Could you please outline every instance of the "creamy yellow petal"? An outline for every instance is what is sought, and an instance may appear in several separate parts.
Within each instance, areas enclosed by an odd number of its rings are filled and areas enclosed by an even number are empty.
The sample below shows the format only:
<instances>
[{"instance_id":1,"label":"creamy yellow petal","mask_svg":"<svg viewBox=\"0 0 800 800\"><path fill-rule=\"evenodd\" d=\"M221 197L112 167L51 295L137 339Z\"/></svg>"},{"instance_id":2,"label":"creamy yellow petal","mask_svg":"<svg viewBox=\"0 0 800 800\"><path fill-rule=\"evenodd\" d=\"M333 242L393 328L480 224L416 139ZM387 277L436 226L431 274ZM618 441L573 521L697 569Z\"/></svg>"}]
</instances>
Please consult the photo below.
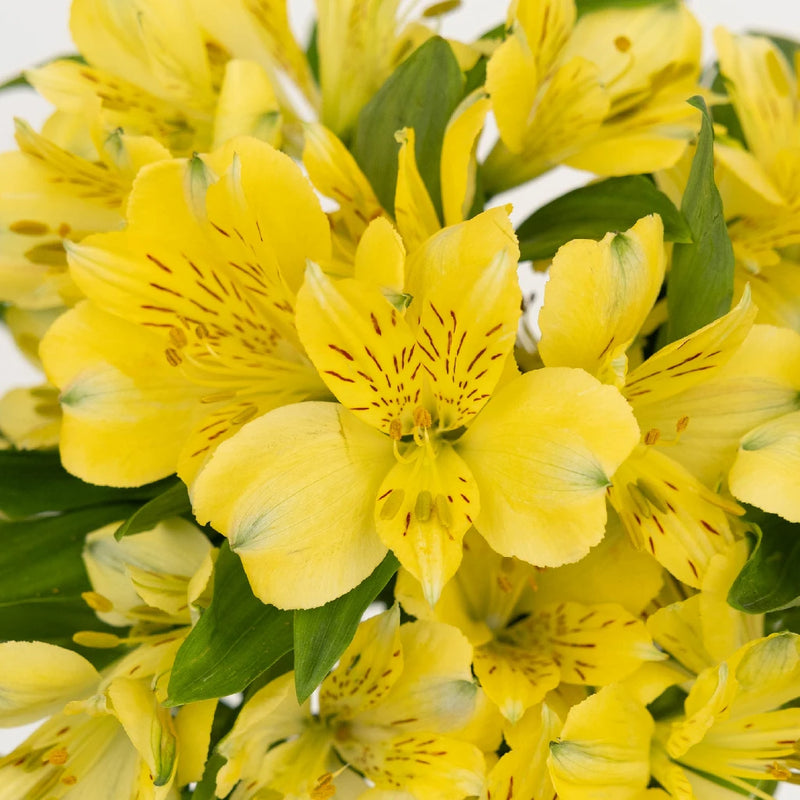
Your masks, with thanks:
<instances>
[{"instance_id":1,"label":"creamy yellow petal","mask_svg":"<svg viewBox=\"0 0 800 800\"><path fill-rule=\"evenodd\" d=\"M793 522L800 522L800 439L800 412L796 411L760 426L744 436L729 476L731 490L737 498L783 517Z\"/></svg>"},{"instance_id":2,"label":"creamy yellow petal","mask_svg":"<svg viewBox=\"0 0 800 800\"><path fill-rule=\"evenodd\" d=\"M613 484L609 489L609 499L637 547L650 551L661 564L680 580L692 586L699 587L706 572L710 559L715 553L724 551L734 540L726 514L742 514L742 509L737 504L709 490L680 465L653 447L639 445L616 473Z\"/></svg>"},{"instance_id":3,"label":"creamy yellow petal","mask_svg":"<svg viewBox=\"0 0 800 800\"><path fill-rule=\"evenodd\" d=\"M384 544L393 551L403 565L422 585L426 599L432 606L437 602L444 586L455 573L461 561L463 536L480 512L480 500L476 484L468 467L448 442L442 441L433 449L412 443L403 458L387 474L379 488L375 510L375 526Z\"/></svg>"},{"instance_id":4,"label":"creamy yellow petal","mask_svg":"<svg viewBox=\"0 0 800 800\"><path fill-rule=\"evenodd\" d=\"M713 377L717 371L732 357L747 335L754 321L756 310L751 301L750 294L747 290L739 302L730 312L693 333L662 348L636 369L628 375L623 393L636 410L649 404L662 401Z\"/></svg>"},{"instance_id":5,"label":"creamy yellow petal","mask_svg":"<svg viewBox=\"0 0 800 800\"><path fill-rule=\"evenodd\" d=\"M120 677L114 679L106 691L114 714L123 726L131 741L147 765L155 785L162 786L171 780L177 765L177 744L170 710L158 704L154 694L143 681Z\"/></svg>"},{"instance_id":6,"label":"creamy yellow petal","mask_svg":"<svg viewBox=\"0 0 800 800\"><path fill-rule=\"evenodd\" d=\"M240 135L254 136L277 148L281 143L281 125L282 119L277 99L268 75L260 65L252 61L233 59L226 64L224 81L221 87L216 109L213 148L221 147L227 140Z\"/></svg>"},{"instance_id":7,"label":"creamy yellow petal","mask_svg":"<svg viewBox=\"0 0 800 800\"><path fill-rule=\"evenodd\" d=\"M359 418L386 433L391 433L399 424L402 434L410 433L413 424L411 417L412 408L419 403L420 389L413 371L417 364L412 358L416 345L406 321L384 296L377 286L348 279L333 281L315 265L309 265L305 284L298 295L297 308L297 324L302 342L323 379L337 398Z\"/></svg>"},{"instance_id":8,"label":"creamy yellow petal","mask_svg":"<svg viewBox=\"0 0 800 800\"><path fill-rule=\"evenodd\" d=\"M212 699L188 704L179 709L174 719L175 732L178 743L178 761L176 773L176 783L181 786L201 780L207 758L210 743L211 727L218 700Z\"/></svg>"},{"instance_id":9,"label":"creamy yellow petal","mask_svg":"<svg viewBox=\"0 0 800 800\"><path fill-rule=\"evenodd\" d=\"M781 259L778 263L762 267L756 272L747 269L738 261L734 275L734 290L737 295L743 292L746 283L750 284L754 304L758 307L757 323L780 326L795 330L800 330L800 263L793 260Z\"/></svg>"},{"instance_id":10,"label":"creamy yellow petal","mask_svg":"<svg viewBox=\"0 0 800 800\"><path fill-rule=\"evenodd\" d=\"M365 621L360 624L353 639L341 657L338 666L323 682L320 692L320 713L325 717L334 716L340 720L351 720L366 711L383 702L403 672L404 662L400 634L400 617L399 606L395 605L387 611Z\"/></svg>"},{"instance_id":11,"label":"creamy yellow petal","mask_svg":"<svg viewBox=\"0 0 800 800\"><path fill-rule=\"evenodd\" d=\"M630 230L620 234L609 233L602 241L576 240L565 244L555 256L545 290L544 305L538 318L542 334L539 349L546 366L581 367L604 382L622 386L627 368L626 351L641 328L660 291L665 269L662 222L656 214L638 221Z\"/></svg>"},{"instance_id":12,"label":"creamy yellow petal","mask_svg":"<svg viewBox=\"0 0 800 800\"><path fill-rule=\"evenodd\" d=\"M57 389L46 384L37 387L13 389L0 397L0 433L19 450L58 447L61 424L61 415Z\"/></svg>"},{"instance_id":13,"label":"creamy yellow petal","mask_svg":"<svg viewBox=\"0 0 800 800\"><path fill-rule=\"evenodd\" d=\"M0 643L0 721L4 727L20 725L39 719L61 709L69 701L84 698L96 690L101 676L86 659L70 650L41 642L25 642L10 641Z\"/></svg>"},{"instance_id":14,"label":"creamy yellow petal","mask_svg":"<svg viewBox=\"0 0 800 800\"><path fill-rule=\"evenodd\" d=\"M685 668L696 675L707 668L716 666L718 662L708 651L704 638L700 612L700 597L692 596L685 601L669 605L659 609L648 617L647 626L655 642L673 657Z\"/></svg>"},{"instance_id":15,"label":"creamy yellow petal","mask_svg":"<svg viewBox=\"0 0 800 800\"><path fill-rule=\"evenodd\" d=\"M62 461L68 470L88 481L107 485L136 486L159 479L175 472L182 442L196 417L198 390L179 378L164 356L162 343L156 335L117 317L112 316L87 303L64 315L53 325L42 343L41 353L49 379L60 389L63 414L61 441Z\"/></svg>"},{"instance_id":16,"label":"creamy yellow petal","mask_svg":"<svg viewBox=\"0 0 800 800\"><path fill-rule=\"evenodd\" d=\"M725 477L736 456L741 437L754 428L772 419L797 410L800 385L800 335L790 330L755 324L750 330L744 342L722 368L713 372L713 377L686 390L637 408L637 418L647 440L655 441L655 447L684 466L709 487L718 485Z\"/></svg>"},{"instance_id":17,"label":"creamy yellow petal","mask_svg":"<svg viewBox=\"0 0 800 800\"><path fill-rule=\"evenodd\" d=\"M647 786L650 774L649 759L650 741L653 731L653 720L643 706L638 703L619 685L604 688L572 709L567 717L559 739L550 744L549 764L551 777L559 796L585 800L625 800L633 798Z\"/></svg>"},{"instance_id":18,"label":"creamy yellow petal","mask_svg":"<svg viewBox=\"0 0 800 800\"><path fill-rule=\"evenodd\" d=\"M541 78L536 67L536 62L526 37L520 30L515 30L494 52L487 66L486 89L491 99L493 112L503 141L508 150L516 154L521 153L530 114L535 102L537 91Z\"/></svg>"},{"instance_id":19,"label":"creamy yellow petal","mask_svg":"<svg viewBox=\"0 0 800 800\"><path fill-rule=\"evenodd\" d=\"M382 288L388 300L393 298L387 292L397 296L403 293L406 251L402 239L390 222L385 217L378 217L369 224L359 242L356 250L353 277L362 282L376 284Z\"/></svg>"},{"instance_id":20,"label":"creamy yellow petal","mask_svg":"<svg viewBox=\"0 0 800 800\"><path fill-rule=\"evenodd\" d=\"M573 30L576 20L576 8L574 0L547 0L541 3L534 0L515 0L509 7L509 20L516 20L525 32L525 37L536 58L538 71L542 74L547 73L555 62Z\"/></svg>"},{"instance_id":21,"label":"creamy yellow petal","mask_svg":"<svg viewBox=\"0 0 800 800\"><path fill-rule=\"evenodd\" d=\"M602 539L606 520L605 491L618 465L629 454L638 436L638 429L626 404L615 388L603 386L583 371L550 367L525 374L507 385L491 400L456 446L475 476L481 496L481 513L475 525L496 552L516 556L539 566L555 566L578 560Z\"/></svg>"},{"instance_id":22,"label":"creamy yellow petal","mask_svg":"<svg viewBox=\"0 0 800 800\"><path fill-rule=\"evenodd\" d=\"M446 128L442 146L441 171L442 199L445 225L453 225L461 222L467 218L475 198L477 166L476 153L478 140L491 104L483 89L478 89L467 96L455 110Z\"/></svg>"},{"instance_id":23,"label":"creamy yellow petal","mask_svg":"<svg viewBox=\"0 0 800 800\"><path fill-rule=\"evenodd\" d=\"M352 589L372 572L387 552L374 530L373 510L379 484L394 462L390 442L337 405L311 402L285 406L252 422L218 448L191 488L194 510L199 521L208 522L229 538L233 550L240 554L254 593L263 601L285 608L316 607ZM230 492L229 475L237 474L237 492Z\"/></svg>"},{"instance_id":24,"label":"creamy yellow petal","mask_svg":"<svg viewBox=\"0 0 800 800\"><path fill-rule=\"evenodd\" d=\"M395 197L395 216L398 228L409 251L414 251L425 241L439 230L441 226L435 208L416 165L414 129L404 128L395 135L401 146L398 155L398 172Z\"/></svg>"},{"instance_id":25,"label":"creamy yellow petal","mask_svg":"<svg viewBox=\"0 0 800 800\"><path fill-rule=\"evenodd\" d=\"M474 659L474 670L486 694L498 707L505 718L513 723L521 719L527 709L542 701L547 693L558 686L561 680L561 670L548 652L541 653L496 641L476 648Z\"/></svg>"}]
</instances>

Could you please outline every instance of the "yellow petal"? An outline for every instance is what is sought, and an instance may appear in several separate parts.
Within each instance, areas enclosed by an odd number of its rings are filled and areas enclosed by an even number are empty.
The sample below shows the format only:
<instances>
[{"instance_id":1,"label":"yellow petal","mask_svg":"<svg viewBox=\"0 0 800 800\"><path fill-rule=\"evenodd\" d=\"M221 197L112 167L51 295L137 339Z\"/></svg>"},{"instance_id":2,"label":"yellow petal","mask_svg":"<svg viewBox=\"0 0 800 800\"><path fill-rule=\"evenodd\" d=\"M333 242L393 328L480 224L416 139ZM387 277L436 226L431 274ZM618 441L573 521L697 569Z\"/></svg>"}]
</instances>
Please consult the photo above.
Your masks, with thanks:
<instances>
[{"instance_id":1,"label":"yellow petal","mask_svg":"<svg viewBox=\"0 0 800 800\"><path fill-rule=\"evenodd\" d=\"M305 348L326 383L341 402L361 420L389 434L399 423L404 434L412 429L411 404L419 404L419 391L412 377L415 342L405 320L383 295L377 286L348 279L334 282L312 263L308 269L306 282L298 295L297 308L297 326Z\"/></svg>"},{"instance_id":2,"label":"yellow petal","mask_svg":"<svg viewBox=\"0 0 800 800\"><path fill-rule=\"evenodd\" d=\"M526 39L534 52L539 72L543 74L549 71L560 52L568 40L576 21L576 9L574 0L547 0L541 3L534 0L517 0L509 7L509 18L518 21L525 33Z\"/></svg>"},{"instance_id":3,"label":"yellow petal","mask_svg":"<svg viewBox=\"0 0 800 800\"><path fill-rule=\"evenodd\" d=\"M442 146L441 171L442 199L445 225L454 225L466 219L475 199L477 166L476 153L478 140L491 104L483 90L476 90L466 97L456 109L447 125Z\"/></svg>"},{"instance_id":4,"label":"yellow petal","mask_svg":"<svg viewBox=\"0 0 800 800\"><path fill-rule=\"evenodd\" d=\"M532 650L524 650L516 646L496 641L475 649L474 670L486 694L498 707L505 718L513 723L521 719L528 708L542 701L547 693L558 686L561 680L560 668L548 653L538 653Z\"/></svg>"},{"instance_id":5,"label":"yellow petal","mask_svg":"<svg viewBox=\"0 0 800 800\"><path fill-rule=\"evenodd\" d=\"M61 424L61 415L57 390L53 387L46 384L38 387L14 389L0 397L0 433L18 449L34 449L58 447Z\"/></svg>"},{"instance_id":6,"label":"yellow petal","mask_svg":"<svg viewBox=\"0 0 800 800\"><path fill-rule=\"evenodd\" d=\"M576 240L563 245L554 258L539 320L542 336L539 349L545 365L580 367L604 382L622 386L627 368L626 351L644 323L660 291L665 269L662 222L656 214L640 220L629 230L621 234L610 233L600 242Z\"/></svg>"},{"instance_id":7,"label":"yellow petal","mask_svg":"<svg viewBox=\"0 0 800 800\"><path fill-rule=\"evenodd\" d=\"M389 221L383 217L378 217L369 224L359 242L356 250L353 277L362 282L378 284L391 302L391 297L386 294L388 289L395 297L403 292L406 251L400 236Z\"/></svg>"},{"instance_id":8,"label":"yellow petal","mask_svg":"<svg viewBox=\"0 0 800 800\"><path fill-rule=\"evenodd\" d=\"M175 472L182 441L188 434L197 410L198 389L179 379L165 358L159 338L138 326L108 314L87 303L64 315L53 325L42 343L41 354L49 378L60 389L63 412L61 455L66 468L86 481L107 485L136 486L162 478Z\"/></svg>"},{"instance_id":9,"label":"yellow petal","mask_svg":"<svg viewBox=\"0 0 800 800\"><path fill-rule=\"evenodd\" d=\"M181 786L201 780L208 754L213 719L218 700L212 699L188 704L179 709L174 719L175 730L178 743L178 762L176 774L176 783Z\"/></svg>"},{"instance_id":10,"label":"yellow petal","mask_svg":"<svg viewBox=\"0 0 800 800\"><path fill-rule=\"evenodd\" d=\"M550 367L525 374L507 385L491 400L456 446L475 476L481 496L481 513L475 525L496 552L516 556L539 566L555 566L578 560L602 539L606 520L605 490L619 463L628 455L638 437L638 429L626 404L615 388L603 386L583 371Z\"/></svg>"},{"instance_id":11,"label":"yellow petal","mask_svg":"<svg viewBox=\"0 0 800 800\"><path fill-rule=\"evenodd\" d=\"M320 708L322 716L334 715L341 720L351 720L382 702L398 680L403 671L404 662L399 627L400 617L399 606L395 605L385 612L369 619L360 624L353 639L341 657L339 665L323 682L320 693Z\"/></svg>"},{"instance_id":12,"label":"yellow petal","mask_svg":"<svg viewBox=\"0 0 800 800\"><path fill-rule=\"evenodd\" d=\"M231 547L240 554L254 593L263 601L283 608L316 607L350 590L370 574L387 552L374 530L373 510L379 484L394 462L390 442L337 405L311 402L282 407L254 421L218 448L196 480L191 493L197 520L210 523L230 539ZM227 476L237 474L237 490L232 493Z\"/></svg>"},{"instance_id":13,"label":"yellow petal","mask_svg":"<svg viewBox=\"0 0 800 800\"><path fill-rule=\"evenodd\" d=\"M800 264L795 260L782 259L776 264L762 267L755 275L738 263L734 275L734 292L739 295L744 289L745 284L749 282L753 296L753 301L758 309L757 322L769 325L774 325L796 330L800 330Z\"/></svg>"},{"instance_id":14,"label":"yellow petal","mask_svg":"<svg viewBox=\"0 0 800 800\"><path fill-rule=\"evenodd\" d=\"M449 443L442 441L435 452L412 443L403 460L396 464L387 474L378 491L375 513L376 529L384 544L392 550L406 569L421 583L426 598L431 605L436 603L444 586L455 573L461 560L463 536L479 513L480 505L477 487L468 467Z\"/></svg>"},{"instance_id":15,"label":"yellow petal","mask_svg":"<svg viewBox=\"0 0 800 800\"><path fill-rule=\"evenodd\" d=\"M645 708L638 703L618 684L606 687L571 709L558 740L550 744L549 768L553 783L559 795L577 800L629 800L646 788L650 775L649 757L650 741L653 731L653 721Z\"/></svg>"},{"instance_id":16,"label":"yellow petal","mask_svg":"<svg viewBox=\"0 0 800 800\"><path fill-rule=\"evenodd\" d=\"M227 140L240 135L254 136L277 148L281 143L281 116L277 99L268 75L260 65L252 61L233 59L226 64L224 81L218 98L214 128L214 148L222 146Z\"/></svg>"},{"instance_id":17,"label":"yellow petal","mask_svg":"<svg viewBox=\"0 0 800 800\"><path fill-rule=\"evenodd\" d=\"M177 744L170 710L160 705L152 692L143 681L119 677L113 680L106 691L114 714L123 726L131 741L147 765L155 785L160 786L167 784L173 777L176 768L177 752Z\"/></svg>"},{"instance_id":18,"label":"yellow petal","mask_svg":"<svg viewBox=\"0 0 800 800\"><path fill-rule=\"evenodd\" d=\"M699 587L714 553L724 551L733 542L733 536L726 514L742 514L738 505L709 490L684 468L653 447L639 445L616 473L608 497L637 547L650 551L661 564L680 580L692 586Z\"/></svg>"},{"instance_id":19,"label":"yellow petal","mask_svg":"<svg viewBox=\"0 0 800 800\"><path fill-rule=\"evenodd\" d=\"M629 374L623 392L636 410L649 404L662 401L713 377L718 369L729 360L744 340L754 321L756 310L751 302L749 290L745 292L739 303L730 312L693 333L662 348L636 369Z\"/></svg>"},{"instance_id":20,"label":"yellow petal","mask_svg":"<svg viewBox=\"0 0 800 800\"><path fill-rule=\"evenodd\" d=\"M9 642L0 643L0 720L5 728L37 720L61 709L69 701L85 698L96 690L101 676L87 660L73 651L42 642Z\"/></svg>"},{"instance_id":21,"label":"yellow petal","mask_svg":"<svg viewBox=\"0 0 800 800\"><path fill-rule=\"evenodd\" d=\"M737 498L783 517L793 522L800 522L800 418L800 412L796 411L760 426L749 433L742 439L736 460L731 469L729 479L732 492Z\"/></svg>"},{"instance_id":22,"label":"yellow petal","mask_svg":"<svg viewBox=\"0 0 800 800\"><path fill-rule=\"evenodd\" d=\"M520 292L516 272L516 248L499 252L472 280L459 270L460 261L452 263L450 274L444 275L410 306L409 315L416 324L417 354L425 374L430 378L432 392L436 403L439 430L451 430L461 427L483 408L503 375L507 359L513 348L519 316Z\"/></svg>"},{"instance_id":23,"label":"yellow petal","mask_svg":"<svg viewBox=\"0 0 800 800\"><path fill-rule=\"evenodd\" d=\"M440 229L441 225L434 207L416 164L414 129L404 128L395 135L401 145L398 155L398 173L395 200L395 215L398 228L409 251L414 251L426 240Z\"/></svg>"}]
</instances>

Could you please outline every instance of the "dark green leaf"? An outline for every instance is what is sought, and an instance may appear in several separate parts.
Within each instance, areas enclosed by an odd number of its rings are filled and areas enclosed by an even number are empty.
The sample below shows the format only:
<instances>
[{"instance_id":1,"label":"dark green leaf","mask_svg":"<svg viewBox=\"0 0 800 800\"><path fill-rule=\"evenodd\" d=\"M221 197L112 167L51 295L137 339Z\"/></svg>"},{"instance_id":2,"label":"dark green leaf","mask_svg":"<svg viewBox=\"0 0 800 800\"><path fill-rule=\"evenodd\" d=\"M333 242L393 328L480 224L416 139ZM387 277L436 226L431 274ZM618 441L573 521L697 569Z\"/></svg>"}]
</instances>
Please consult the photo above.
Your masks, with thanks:
<instances>
[{"instance_id":1,"label":"dark green leaf","mask_svg":"<svg viewBox=\"0 0 800 800\"><path fill-rule=\"evenodd\" d=\"M317 608L294 611L294 639L296 692L299 702L304 702L321 682L352 640L363 613L399 568L399 563L391 551L370 576L345 595Z\"/></svg>"},{"instance_id":2,"label":"dark green leaf","mask_svg":"<svg viewBox=\"0 0 800 800\"><path fill-rule=\"evenodd\" d=\"M720 196L714 180L713 139L713 126L704 101L696 96L689 102L702 111L702 126L681 208L692 233L692 243L676 243L673 250L672 266L669 275L667 294L668 308L668 341L675 341L710 323L730 310L733 293L734 255L727 229Z\"/></svg>"},{"instance_id":3,"label":"dark green leaf","mask_svg":"<svg viewBox=\"0 0 800 800\"><path fill-rule=\"evenodd\" d=\"M81 556L85 537L88 533L128 516L133 510L133 506L116 504L78 510L63 514L19 521L0 522L0 607L31 601L45 603L54 602L64 597L77 597L90 587Z\"/></svg>"},{"instance_id":4,"label":"dark green leaf","mask_svg":"<svg viewBox=\"0 0 800 800\"><path fill-rule=\"evenodd\" d=\"M227 758L214 751L207 761L202 779L197 785L191 797L195 800L216 800L216 778L219 771L226 762Z\"/></svg>"},{"instance_id":5,"label":"dark green leaf","mask_svg":"<svg viewBox=\"0 0 800 800\"><path fill-rule=\"evenodd\" d=\"M253 595L240 560L225 543L221 548L216 564L212 602L178 651L172 671L168 689L169 705L179 705L200 700L220 697L241 691L292 648L292 613L264 604Z\"/></svg>"},{"instance_id":6,"label":"dark green leaf","mask_svg":"<svg viewBox=\"0 0 800 800\"><path fill-rule=\"evenodd\" d=\"M315 20L306 52L306 57L312 74L318 85L320 81L319 53L318 48L318 26Z\"/></svg>"},{"instance_id":7,"label":"dark green leaf","mask_svg":"<svg viewBox=\"0 0 800 800\"><path fill-rule=\"evenodd\" d=\"M119 540L127 536L150 530L163 520L169 518L183 515L191 512L191 504L185 484L179 480L165 491L143 505L120 526L115 533L115 538Z\"/></svg>"},{"instance_id":8,"label":"dark green leaf","mask_svg":"<svg viewBox=\"0 0 800 800\"><path fill-rule=\"evenodd\" d=\"M27 451L5 450L0 452L0 512L12 519L20 519L43 512L62 511L108 503L135 502L149 499L161 493L173 482L169 479L133 489L124 489L101 486L85 483L64 470L57 451Z\"/></svg>"},{"instance_id":9,"label":"dark green leaf","mask_svg":"<svg viewBox=\"0 0 800 800\"><path fill-rule=\"evenodd\" d=\"M713 121L725 127L727 136L737 141L746 147L746 138L736 111L731 103L718 103L713 106L711 110ZM720 72L717 64L712 72L713 78L711 85L712 91L718 94L722 95L727 93L725 82Z\"/></svg>"},{"instance_id":10,"label":"dark green leaf","mask_svg":"<svg viewBox=\"0 0 800 800\"><path fill-rule=\"evenodd\" d=\"M534 212L518 229L522 258L533 260L551 258L564 243L576 238L601 239L608 231L625 231L639 219L651 213L660 213L664 224L667 241L691 242L691 233L684 218L668 197L656 188L652 181L642 176L627 176L603 180L572 191L556 199Z\"/></svg>"},{"instance_id":11,"label":"dark green leaf","mask_svg":"<svg viewBox=\"0 0 800 800\"><path fill-rule=\"evenodd\" d=\"M359 116L353 150L353 155L370 182L384 208L393 214L396 182L398 145L394 137L396 132L405 127L415 129L416 144L415 151L418 168L440 217L442 213L440 163L443 138L448 120L462 98L463 80L461 70L449 44L442 38L432 37L399 66L362 110Z\"/></svg>"},{"instance_id":12,"label":"dark green leaf","mask_svg":"<svg viewBox=\"0 0 800 800\"><path fill-rule=\"evenodd\" d=\"M653 701L646 706L652 717L657 720L664 719L668 719L682 714L684 710L684 703L688 695L686 691L677 686L672 686L667 689Z\"/></svg>"},{"instance_id":13,"label":"dark green leaf","mask_svg":"<svg viewBox=\"0 0 800 800\"><path fill-rule=\"evenodd\" d=\"M755 614L783 609L800 604L800 584L797 577L800 573L800 525L752 507L747 507L746 520L752 523L755 545L749 559L735 580L728 595L729 604L742 611Z\"/></svg>"},{"instance_id":14,"label":"dark green leaf","mask_svg":"<svg viewBox=\"0 0 800 800\"><path fill-rule=\"evenodd\" d=\"M609 8L634 8L652 5L675 5L678 0L576 0L576 5L579 16L584 14Z\"/></svg>"}]
</instances>

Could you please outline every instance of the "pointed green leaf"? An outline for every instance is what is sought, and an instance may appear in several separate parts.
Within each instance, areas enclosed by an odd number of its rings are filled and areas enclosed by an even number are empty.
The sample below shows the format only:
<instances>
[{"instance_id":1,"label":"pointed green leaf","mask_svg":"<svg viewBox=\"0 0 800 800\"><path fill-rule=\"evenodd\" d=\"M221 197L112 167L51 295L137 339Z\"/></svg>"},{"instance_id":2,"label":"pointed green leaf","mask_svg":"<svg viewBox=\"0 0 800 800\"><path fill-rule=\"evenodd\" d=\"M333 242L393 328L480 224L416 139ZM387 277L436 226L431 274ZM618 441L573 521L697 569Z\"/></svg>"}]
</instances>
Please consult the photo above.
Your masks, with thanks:
<instances>
[{"instance_id":1,"label":"pointed green leaf","mask_svg":"<svg viewBox=\"0 0 800 800\"><path fill-rule=\"evenodd\" d=\"M719 192L714 181L713 136L712 122L703 99L696 97L689 101L702 112L702 126L681 208L692 232L692 243L677 243L673 250L672 266L669 275L667 297L669 318L668 323L668 341L674 341L686 336L728 312L733 298L734 253L728 233Z\"/></svg>"},{"instance_id":2,"label":"pointed green leaf","mask_svg":"<svg viewBox=\"0 0 800 800\"><path fill-rule=\"evenodd\" d=\"M264 604L253 595L239 557L232 552L227 542L221 548L215 567L213 599L211 603L178 651L168 687L168 705L179 705L200 700L221 697L241 691L292 648L292 613Z\"/></svg>"},{"instance_id":3,"label":"pointed green leaf","mask_svg":"<svg viewBox=\"0 0 800 800\"><path fill-rule=\"evenodd\" d=\"M584 14L611 8L634 8L651 5L675 5L678 0L576 0L576 6L579 16Z\"/></svg>"},{"instance_id":4,"label":"pointed green leaf","mask_svg":"<svg viewBox=\"0 0 800 800\"><path fill-rule=\"evenodd\" d=\"M667 196L656 188L652 181L642 176L625 176L606 179L574 190L556 199L534 212L517 230L522 258L534 260L551 258L562 245L573 239L600 239L610 231L625 231L639 219L651 213L658 213L663 218L666 241L691 242L691 233L685 219Z\"/></svg>"},{"instance_id":5,"label":"pointed green leaf","mask_svg":"<svg viewBox=\"0 0 800 800\"><path fill-rule=\"evenodd\" d=\"M133 489L122 489L85 483L64 470L57 451L27 451L5 450L0 452L0 512L12 519L20 519L44 512L62 511L110 503L133 502L147 500L161 493L173 482L169 479Z\"/></svg>"},{"instance_id":6,"label":"pointed green leaf","mask_svg":"<svg viewBox=\"0 0 800 800\"><path fill-rule=\"evenodd\" d=\"M295 683L298 702L304 702L322 681L352 640L362 616L370 604L378 595L399 568L399 563L391 551L372 574L350 592L318 608L294 611L294 624Z\"/></svg>"},{"instance_id":7,"label":"pointed green leaf","mask_svg":"<svg viewBox=\"0 0 800 800\"><path fill-rule=\"evenodd\" d=\"M115 538L119 540L126 536L132 535L150 530L163 520L169 518L191 513L191 504L186 486L182 481L178 480L165 491L143 505L120 526L115 533Z\"/></svg>"},{"instance_id":8,"label":"pointed green leaf","mask_svg":"<svg viewBox=\"0 0 800 800\"><path fill-rule=\"evenodd\" d=\"M432 37L403 62L387 80L360 113L353 148L353 155L370 182L383 207L393 214L399 147L394 134L405 126L415 129L416 142L415 151L418 168L440 218L442 214L440 162L443 139L448 120L463 96L463 76L450 45L442 38Z\"/></svg>"},{"instance_id":9,"label":"pointed green leaf","mask_svg":"<svg viewBox=\"0 0 800 800\"><path fill-rule=\"evenodd\" d=\"M749 559L735 580L728 595L728 602L736 609L753 614L785 609L800 604L800 585L797 578L800 573L800 524L792 523L776 515L770 514L754 507L747 506L746 520L751 523L755 543Z\"/></svg>"}]
</instances>

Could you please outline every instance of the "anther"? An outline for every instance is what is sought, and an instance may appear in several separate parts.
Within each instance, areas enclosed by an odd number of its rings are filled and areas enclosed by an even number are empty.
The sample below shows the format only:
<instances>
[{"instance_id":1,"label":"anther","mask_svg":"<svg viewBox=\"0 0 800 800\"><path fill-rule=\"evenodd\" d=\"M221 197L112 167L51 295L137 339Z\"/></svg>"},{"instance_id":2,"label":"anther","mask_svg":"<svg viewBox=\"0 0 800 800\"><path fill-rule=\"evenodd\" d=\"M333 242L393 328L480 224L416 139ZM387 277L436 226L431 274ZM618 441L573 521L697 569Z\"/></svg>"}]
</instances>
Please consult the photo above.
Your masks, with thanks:
<instances>
[{"instance_id":1,"label":"anther","mask_svg":"<svg viewBox=\"0 0 800 800\"><path fill-rule=\"evenodd\" d=\"M648 445L652 445L657 443L661 436L660 430L656 428L651 428L653 429L648 430L644 437L644 444Z\"/></svg>"},{"instance_id":2,"label":"anther","mask_svg":"<svg viewBox=\"0 0 800 800\"><path fill-rule=\"evenodd\" d=\"M58 766L64 765L68 759L68 752L66 748L60 747L50 753L47 758L48 761L51 765Z\"/></svg>"},{"instance_id":3,"label":"anther","mask_svg":"<svg viewBox=\"0 0 800 800\"><path fill-rule=\"evenodd\" d=\"M108 598L94 591L86 591L80 595L89 607L96 611L103 612L110 612L113 608L113 604Z\"/></svg>"},{"instance_id":4,"label":"anther","mask_svg":"<svg viewBox=\"0 0 800 800\"><path fill-rule=\"evenodd\" d=\"M414 512L418 521L422 522L426 522L430 519L432 508L432 497L430 491L424 490L417 495Z\"/></svg>"},{"instance_id":5,"label":"anther","mask_svg":"<svg viewBox=\"0 0 800 800\"><path fill-rule=\"evenodd\" d=\"M428 410L421 406L418 406L414 411L413 416L414 426L418 428L429 429L432 424L432 418Z\"/></svg>"},{"instance_id":6,"label":"anther","mask_svg":"<svg viewBox=\"0 0 800 800\"><path fill-rule=\"evenodd\" d=\"M171 327L169 333L170 342L179 349L187 345L188 340L186 334L181 328Z\"/></svg>"},{"instance_id":7,"label":"anther","mask_svg":"<svg viewBox=\"0 0 800 800\"><path fill-rule=\"evenodd\" d=\"M182 362L183 359L178 351L172 348L168 348L165 352L166 358L168 362L171 366L179 366Z\"/></svg>"},{"instance_id":8,"label":"anther","mask_svg":"<svg viewBox=\"0 0 800 800\"><path fill-rule=\"evenodd\" d=\"M402 437L402 421L398 418L394 418L391 422L389 428L389 434L391 438L395 441L399 441Z\"/></svg>"},{"instance_id":9,"label":"anther","mask_svg":"<svg viewBox=\"0 0 800 800\"><path fill-rule=\"evenodd\" d=\"M446 497L442 494L438 494L435 498L434 503L435 509L440 522L444 528L448 528L452 527L453 521L452 514Z\"/></svg>"},{"instance_id":10,"label":"anther","mask_svg":"<svg viewBox=\"0 0 800 800\"><path fill-rule=\"evenodd\" d=\"M394 489L391 493L382 507L379 515L382 520L390 520L394 518L400 509L403 503L405 492L401 489Z\"/></svg>"},{"instance_id":11,"label":"anther","mask_svg":"<svg viewBox=\"0 0 800 800\"><path fill-rule=\"evenodd\" d=\"M683 416L679 418L676 424L676 429L677 433L681 433L687 429L689 422L689 416Z\"/></svg>"}]
</instances>

